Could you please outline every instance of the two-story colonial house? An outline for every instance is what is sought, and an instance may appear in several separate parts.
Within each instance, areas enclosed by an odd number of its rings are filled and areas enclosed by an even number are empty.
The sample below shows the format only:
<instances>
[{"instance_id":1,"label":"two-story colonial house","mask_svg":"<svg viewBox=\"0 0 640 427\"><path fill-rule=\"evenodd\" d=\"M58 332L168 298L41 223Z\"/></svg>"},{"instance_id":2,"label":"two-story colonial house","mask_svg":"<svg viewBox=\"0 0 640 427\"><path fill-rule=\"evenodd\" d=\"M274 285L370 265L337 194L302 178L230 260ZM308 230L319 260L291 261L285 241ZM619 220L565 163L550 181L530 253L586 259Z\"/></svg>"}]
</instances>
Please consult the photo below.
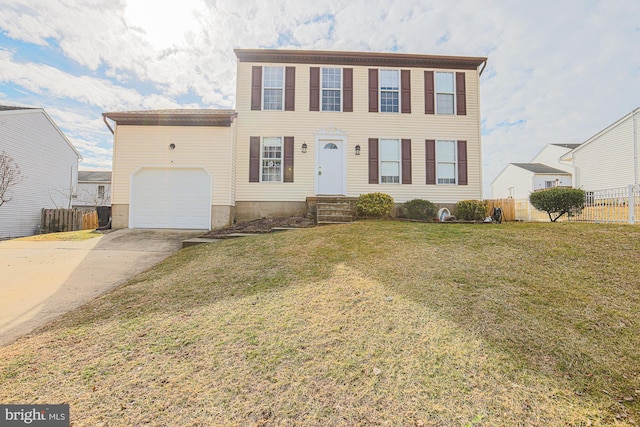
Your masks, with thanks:
<instances>
[{"instance_id":1,"label":"two-story colonial house","mask_svg":"<svg viewBox=\"0 0 640 427\"><path fill-rule=\"evenodd\" d=\"M370 192L388 193L398 204L419 197L443 206L451 206L460 200L482 198L479 78L487 58L358 52L235 49L238 60L236 110L174 110L103 113L104 118L115 121L112 194L113 227L155 227L206 228L223 226L235 220L308 213L309 201L324 197L351 198Z\"/></svg>"}]
</instances>

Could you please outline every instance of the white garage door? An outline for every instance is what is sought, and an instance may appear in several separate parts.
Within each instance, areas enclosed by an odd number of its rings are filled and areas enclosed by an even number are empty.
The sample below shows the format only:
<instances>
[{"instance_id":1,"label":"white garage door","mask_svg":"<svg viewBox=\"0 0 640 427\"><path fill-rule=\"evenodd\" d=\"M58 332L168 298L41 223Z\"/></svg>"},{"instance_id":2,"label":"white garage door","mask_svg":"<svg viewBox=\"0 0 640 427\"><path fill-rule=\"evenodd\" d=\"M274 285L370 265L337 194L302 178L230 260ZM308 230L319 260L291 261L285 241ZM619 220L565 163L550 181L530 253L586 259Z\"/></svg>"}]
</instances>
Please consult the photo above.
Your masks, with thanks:
<instances>
[{"instance_id":1,"label":"white garage door","mask_svg":"<svg viewBox=\"0 0 640 427\"><path fill-rule=\"evenodd\" d=\"M211 219L211 179L207 172L200 168L142 168L133 174L131 185L130 228L166 228L189 229L210 229Z\"/></svg>"}]
</instances>

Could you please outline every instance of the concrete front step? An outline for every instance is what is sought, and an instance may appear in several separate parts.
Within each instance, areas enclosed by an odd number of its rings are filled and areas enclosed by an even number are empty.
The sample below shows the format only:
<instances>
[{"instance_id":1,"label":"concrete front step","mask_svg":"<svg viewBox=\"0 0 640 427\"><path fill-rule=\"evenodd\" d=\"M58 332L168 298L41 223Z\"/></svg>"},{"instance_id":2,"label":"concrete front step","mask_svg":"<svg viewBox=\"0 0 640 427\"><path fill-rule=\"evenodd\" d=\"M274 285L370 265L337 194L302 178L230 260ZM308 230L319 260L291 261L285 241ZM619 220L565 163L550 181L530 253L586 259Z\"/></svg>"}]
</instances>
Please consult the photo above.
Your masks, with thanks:
<instances>
[{"instance_id":1,"label":"concrete front step","mask_svg":"<svg viewBox=\"0 0 640 427\"><path fill-rule=\"evenodd\" d=\"M351 223L353 222L351 218L345 217L335 217L331 218L320 218L316 221L318 225L323 224L342 224Z\"/></svg>"},{"instance_id":2,"label":"concrete front step","mask_svg":"<svg viewBox=\"0 0 640 427\"><path fill-rule=\"evenodd\" d=\"M316 197L312 198L307 198L307 203L310 214L315 214L317 224L326 224L349 223L354 222L355 207L355 203L357 199L353 198L339 197Z\"/></svg>"}]
</instances>

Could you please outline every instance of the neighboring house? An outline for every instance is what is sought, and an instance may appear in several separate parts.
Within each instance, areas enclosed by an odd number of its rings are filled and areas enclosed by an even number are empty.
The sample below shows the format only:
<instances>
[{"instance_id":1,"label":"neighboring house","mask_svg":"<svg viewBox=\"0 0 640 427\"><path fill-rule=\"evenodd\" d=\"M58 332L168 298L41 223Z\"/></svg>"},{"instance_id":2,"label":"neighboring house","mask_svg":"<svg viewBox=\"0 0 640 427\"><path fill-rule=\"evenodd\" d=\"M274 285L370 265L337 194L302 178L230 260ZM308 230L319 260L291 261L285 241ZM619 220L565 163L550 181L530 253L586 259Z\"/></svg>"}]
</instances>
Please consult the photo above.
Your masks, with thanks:
<instances>
[{"instance_id":1,"label":"neighboring house","mask_svg":"<svg viewBox=\"0 0 640 427\"><path fill-rule=\"evenodd\" d=\"M508 198L521 199L526 199L533 191L561 186L566 187L571 187L571 173L566 172L540 163L510 163L492 183L492 195L494 199Z\"/></svg>"},{"instance_id":2,"label":"neighboring house","mask_svg":"<svg viewBox=\"0 0 640 427\"><path fill-rule=\"evenodd\" d=\"M115 122L114 139L112 203L113 227L207 228L224 226L236 220L307 213L308 202L323 196L354 198L364 193L385 192L399 203L418 198L429 200L441 206L452 206L459 200L481 198L481 162L479 78L487 58L352 52L236 49L238 60L236 110L176 110L103 113L104 118Z\"/></svg>"},{"instance_id":3,"label":"neighboring house","mask_svg":"<svg viewBox=\"0 0 640 427\"><path fill-rule=\"evenodd\" d=\"M618 188L640 183L640 169L638 156L640 155L640 108L637 108L587 140L578 147L565 154L561 159L574 167L574 187L588 191L594 191L613 188Z\"/></svg>"},{"instance_id":4,"label":"neighboring house","mask_svg":"<svg viewBox=\"0 0 640 427\"><path fill-rule=\"evenodd\" d=\"M572 187L572 167L560 160L563 155L579 146L579 144L547 144L529 163L512 163L506 166L491 184L492 190L492 198L497 199L504 198L527 199L532 191L560 186L567 187Z\"/></svg>"},{"instance_id":5,"label":"neighboring house","mask_svg":"<svg viewBox=\"0 0 640 427\"><path fill-rule=\"evenodd\" d=\"M35 234L41 222L41 208L70 208L73 195L76 191L77 173L78 164L82 159L79 153L43 109L4 106L0 106L0 152L4 151L11 156L21 171L22 181L12 189L13 199L0 207L0 238L12 238Z\"/></svg>"},{"instance_id":6,"label":"neighboring house","mask_svg":"<svg viewBox=\"0 0 640 427\"><path fill-rule=\"evenodd\" d=\"M78 171L78 182L76 196L73 200L73 207L82 208L93 208L99 206L111 206L111 171Z\"/></svg>"}]
</instances>

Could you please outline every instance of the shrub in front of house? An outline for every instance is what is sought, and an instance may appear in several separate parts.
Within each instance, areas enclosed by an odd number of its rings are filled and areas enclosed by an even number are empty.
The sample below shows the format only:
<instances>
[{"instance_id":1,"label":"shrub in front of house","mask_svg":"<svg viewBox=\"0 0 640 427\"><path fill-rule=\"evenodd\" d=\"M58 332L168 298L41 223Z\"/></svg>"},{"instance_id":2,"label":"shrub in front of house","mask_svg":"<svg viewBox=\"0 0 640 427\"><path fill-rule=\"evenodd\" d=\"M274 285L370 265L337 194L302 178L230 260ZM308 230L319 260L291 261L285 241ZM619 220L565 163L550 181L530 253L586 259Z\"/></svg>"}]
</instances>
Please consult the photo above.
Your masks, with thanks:
<instances>
[{"instance_id":1,"label":"shrub in front of house","mask_svg":"<svg viewBox=\"0 0 640 427\"><path fill-rule=\"evenodd\" d=\"M557 187L531 193L529 199L530 203L537 209L548 213L549 218L551 222L556 222L563 214L577 214L583 209L585 202L585 191L580 189L560 187Z\"/></svg>"},{"instance_id":2,"label":"shrub in front of house","mask_svg":"<svg viewBox=\"0 0 640 427\"><path fill-rule=\"evenodd\" d=\"M406 218L420 220L432 220L437 217L438 207L433 203L427 200L419 199L414 199L404 203L400 208L402 213Z\"/></svg>"},{"instance_id":3,"label":"shrub in front of house","mask_svg":"<svg viewBox=\"0 0 640 427\"><path fill-rule=\"evenodd\" d=\"M478 200L464 200L457 202L455 208L455 212L456 218L463 220L470 221L481 221L485 219L487 211L487 202Z\"/></svg>"},{"instance_id":4,"label":"shrub in front of house","mask_svg":"<svg viewBox=\"0 0 640 427\"><path fill-rule=\"evenodd\" d=\"M377 192L373 193L369 193L360 195L356 204L358 217L373 218L383 218L390 217L394 206L394 199L389 195L384 193Z\"/></svg>"}]
</instances>

